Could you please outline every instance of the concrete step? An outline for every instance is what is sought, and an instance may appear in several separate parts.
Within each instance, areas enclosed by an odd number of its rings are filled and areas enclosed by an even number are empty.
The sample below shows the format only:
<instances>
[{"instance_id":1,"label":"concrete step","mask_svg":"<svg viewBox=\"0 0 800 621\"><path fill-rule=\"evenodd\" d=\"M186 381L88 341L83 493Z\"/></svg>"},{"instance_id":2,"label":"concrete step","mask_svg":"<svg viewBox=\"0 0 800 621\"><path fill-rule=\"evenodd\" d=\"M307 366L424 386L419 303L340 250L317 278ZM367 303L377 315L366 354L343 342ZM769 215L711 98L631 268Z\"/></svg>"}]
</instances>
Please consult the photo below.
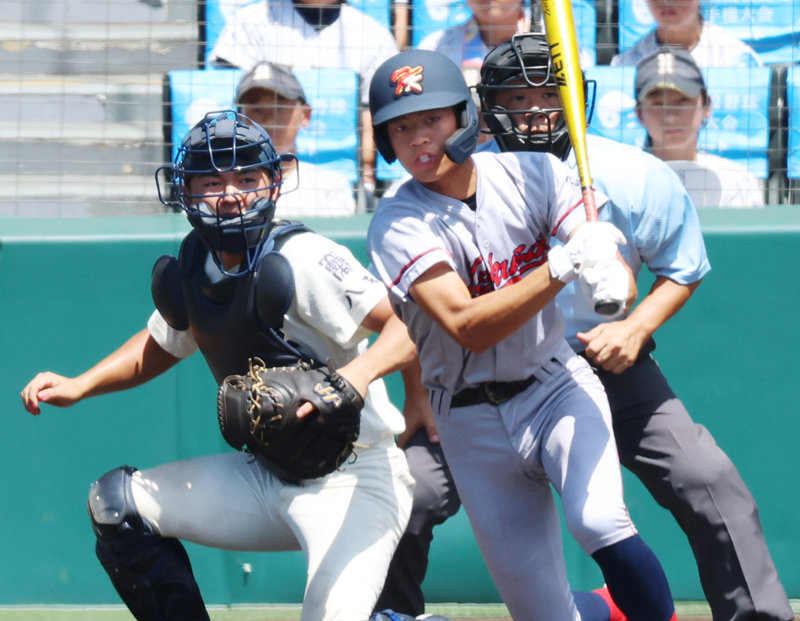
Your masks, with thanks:
<instances>
[{"instance_id":1,"label":"concrete step","mask_svg":"<svg viewBox=\"0 0 800 621\"><path fill-rule=\"evenodd\" d=\"M16 171L22 174L85 174L90 170L94 174L151 175L164 157L162 127L161 74L122 74L106 76L85 75L63 76L18 76L0 75L0 164L6 172Z\"/></svg>"},{"instance_id":2,"label":"concrete step","mask_svg":"<svg viewBox=\"0 0 800 621\"><path fill-rule=\"evenodd\" d=\"M84 175L88 172L95 174L130 175L152 176L165 157L163 143L157 140L113 142L107 139L104 143L93 143L79 144L63 141L25 139L13 141L0 140L0 168L9 173L14 172L25 175L70 174Z\"/></svg>"},{"instance_id":3,"label":"concrete step","mask_svg":"<svg viewBox=\"0 0 800 621\"><path fill-rule=\"evenodd\" d=\"M154 178L150 175L96 175L90 174L76 175L0 174L0 183L4 189L0 200L0 216L51 217L119 216L162 214L168 211L158 200Z\"/></svg>"},{"instance_id":4,"label":"concrete step","mask_svg":"<svg viewBox=\"0 0 800 621\"><path fill-rule=\"evenodd\" d=\"M153 23L194 19L197 13L197 0L68 0L3 0L3 19L27 24L40 23L53 23L57 24L83 22L146 22Z\"/></svg>"},{"instance_id":5,"label":"concrete step","mask_svg":"<svg viewBox=\"0 0 800 621\"><path fill-rule=\"evenodd\" d=\"M34 141L71 142L77 144L95 144L100 145L110 143L137 143L161 140L161 124L151 121L132 121L125 123L80 121L76 122L65 120L42 121L26 121L18 123L11 121L0 121L0 140L8 140L17 141L27 139Z\"/></svg>"},{"instance_id":6,"label":"concrete step","mask_svg":"<svg viewBox=\"0 0 800 621\"><path fill-rule=\"evenodd\" d=\"M198 0L4 0L0 20L0 107L0 215L47 216L96 216L162 213L166 210L157 200L154 171L163 162L162 111L162 77L168 70L198 67L199 57Z\"/></svg>"},{"instance_id":7,"label":"concrete step","mask_svg":"<svg viewBox=\"0 0 800 621\"><path fill-rule=\"evenodd\" d=\"M200 50L196 21L156 23L20 23L3 19L0 23L0 73L73 74L79 73L108 74L137 72L162 73L172 69L197 67Z\"/></svg>"},{"instance_id":8,"label":"concrete step","mask_svg":"<svg viewBox=\"0 0 800 621\"><path fill-rule=\"evenodd\" d=\"M106 75L83 74L63 75L23 74L0 74L0 122L7 121L19 122L58 121L68 124L75 122L90 122L117 123L161 120L162 83L163 75L159 73L121 73Z\"/></svg>"},{"instance_id":9,"label":"concrete step","mask_svg":"<svg viewBox=\"0 0 800 621\"><path fill-rule=\"evenodd\" d=\"M0 121L0 165L4 171L22 174L86 174L89 170L94 174L152 175L155 168L161 164L165 156L160 122L137 122L119 123L46 121L15 123L11 121Z\"/></svg>"}]
</instances>

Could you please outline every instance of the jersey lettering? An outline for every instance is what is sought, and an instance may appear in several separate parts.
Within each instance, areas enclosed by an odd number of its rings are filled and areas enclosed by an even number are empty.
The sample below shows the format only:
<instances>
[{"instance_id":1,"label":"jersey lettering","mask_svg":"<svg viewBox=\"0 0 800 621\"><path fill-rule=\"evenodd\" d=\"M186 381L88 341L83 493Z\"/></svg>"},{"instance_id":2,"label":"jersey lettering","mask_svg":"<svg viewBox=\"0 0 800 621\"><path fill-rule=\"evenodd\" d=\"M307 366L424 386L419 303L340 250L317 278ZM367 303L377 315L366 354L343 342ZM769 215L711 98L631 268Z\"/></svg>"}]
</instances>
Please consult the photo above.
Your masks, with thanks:
<instances>
[{"instance_id":1,"label":"jersey lettering","mask_svg":"<svg viewBox=\"0 0 800 621\"><path fill-rule=\"evenodd\" d=\"M470 268L470 277L471 281L468 286L473 297L484 294L520 280L526 272L543 264L546 260L548 245L544 240L538 240L529 246L521 244L514 249L509 259L495 259L494 253L488 253L488 268L482 256L478 257L472 264Z\"/></svg>"},{"instance_id":2,"label":"jersey lettering","mask_svg":"<svg viewBox=\"0 0 800 621\"><path fill-rule=\"evenodd\" d=\"M352 271L352 267L346 259L334 252L330 252L323 257L320 261L320 265L324 268L339 281L343 281Z\"/></svg>"}]
</instances>

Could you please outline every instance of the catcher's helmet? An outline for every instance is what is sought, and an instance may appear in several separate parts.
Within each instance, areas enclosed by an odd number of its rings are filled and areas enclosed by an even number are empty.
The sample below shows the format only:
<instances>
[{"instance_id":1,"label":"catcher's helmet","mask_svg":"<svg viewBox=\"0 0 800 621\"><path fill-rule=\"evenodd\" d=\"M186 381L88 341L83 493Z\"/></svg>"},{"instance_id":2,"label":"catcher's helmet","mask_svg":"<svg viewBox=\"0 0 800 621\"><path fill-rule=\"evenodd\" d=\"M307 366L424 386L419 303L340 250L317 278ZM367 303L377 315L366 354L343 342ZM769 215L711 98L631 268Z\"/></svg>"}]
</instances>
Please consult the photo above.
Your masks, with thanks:
<instances>
[{"instance_id":1,"label":"catcher's helmet","mask_svg":"<svg viewBox=\"0 0 800 621\"><path fill-rule=\"evenodd\" d=\"M369 101L375 141L378 150L387 162L392 163L396 158L386 131L387 122L410 113L452 107L456 110L458 129L446 140L445 153L450 159L458 164L466 160L476 148L480 131L478 112L460 69L447 57L437 52L416 49L400 53L387 60L377 69L370 84Z\"/></svg>"},{"instance_id":2,"label":"catcher's helmet","mask_svg":"<svg viewBox=\"0 0 800 621\"><path fill-rule=\"evenodd\" d=\"M562 107L539 110L545 115L556 110L562 112L546 134L527 131L521 131L517 128L512 115L529 112L529 110L510 110L495 104L497 92L502 90L547 87L557 88L556 76L553 71L549 46L544 33L525 33L512 36L511 40L498 46L485 57L481 70L481 80L477 88L481 103L482 113L487 127L494 135L501 148L506 151L537 151L550 152L562 159L566 158L570 150L570 142Z\"/></svg>"},{"instance_id":3,"label":"catcher's helmet","mask_svg":"<svg viewBox=\"0 0 800 621\"><path fill-rule=\"evenodd\" d=\"M271 181L269 185L248 190L242 194L266 190L270 193L282 183L282 158L276 151L266 130L247 117L232 110L210 112L186 134L171 166L160 167L156 173L159 198L164 205L182 209L209 249L221 270L230 275L242 275L252 270L258 257L258 251L272 225L276 204L272 197L259 197L244 209L245 205L240 202L238 212L219 216L214 205L209 205L207 195L190 195L188 186L191 176L261 168L266 169ZM232 273L225 271L219 263L217 252L246 253L246 265L239 271ZM171 193L161 189L161 170L168 171ZM226 195L219 194L217 201Z\"/></svg>"}]
</instances>

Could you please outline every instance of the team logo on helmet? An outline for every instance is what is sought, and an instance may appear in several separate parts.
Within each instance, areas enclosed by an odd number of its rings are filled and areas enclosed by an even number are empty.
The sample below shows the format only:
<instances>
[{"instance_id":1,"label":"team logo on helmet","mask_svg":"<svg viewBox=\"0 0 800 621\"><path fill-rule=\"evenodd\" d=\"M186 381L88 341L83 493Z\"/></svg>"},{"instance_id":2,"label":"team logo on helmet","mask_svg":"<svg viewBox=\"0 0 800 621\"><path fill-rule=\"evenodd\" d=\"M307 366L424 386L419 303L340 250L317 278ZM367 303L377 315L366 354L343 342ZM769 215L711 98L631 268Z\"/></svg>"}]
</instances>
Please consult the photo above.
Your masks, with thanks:
<instances>
[{"instance_id":1,"label":"team logo on helmet","mask_svg":"<svg viewBox=\"0 0 800 621\"><path fill-rule=\"evenodd\" d=\"M391 75L390 82L395 85L394 92L395 97L412 94L419 94L423 92L422 82L423 78L423 67L420 65L413 67L406 65L394 71Z\"/></svg>"}]
</instances>

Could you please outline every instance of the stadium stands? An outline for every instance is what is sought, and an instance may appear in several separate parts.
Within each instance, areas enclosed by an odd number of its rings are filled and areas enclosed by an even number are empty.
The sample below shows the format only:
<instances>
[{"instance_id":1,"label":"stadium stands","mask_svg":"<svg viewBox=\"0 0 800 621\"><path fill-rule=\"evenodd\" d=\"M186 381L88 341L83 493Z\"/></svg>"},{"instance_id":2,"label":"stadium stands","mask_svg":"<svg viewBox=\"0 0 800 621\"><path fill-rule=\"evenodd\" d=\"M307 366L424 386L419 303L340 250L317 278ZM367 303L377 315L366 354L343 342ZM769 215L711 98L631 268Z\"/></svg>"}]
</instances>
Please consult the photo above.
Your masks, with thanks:
<instances>
[{"instance_id":1,"label":"stadium stands","mask_svg":"<svg viewBox=\"0 0 800 621\"><path fill-rule=\"evenodd\" d=\"M214 67L208 62L210 54L226 23L239 8L262 0L205 0L199 4L200 15L199 19L202 56L201 60L209 69ZM349 0L348 4L357 8L389 29L391 23L390 6L389 0Z\"/></svg>"},{"instance_id":2,"label":"stadium stands","mask_svg":"<svg viewBox=\"0 0 800 621\"><path fill-rule=\"evenodd\" d=\"M794 203L800 202L800 67L794 66L788 69L786 77L786 115L788 119L787 154L785 165L788 181L787 202Z\"/></svg>"},{"instance_id":3,"label":"stadium stands","mask_svg":"<svg viewBox=\"0 0 800 621\"><path fill-rule=\"evenodd\" d=\"M412 42L414 46L418 45L425 37L435 31L448 28L466 21L471 17L471 11L464 0L412 0ZM574 0L572 4L574 16L582 58L590 64L595 64L596 58L597 25L596 10L593 2L585 0ZM529 0L524 3L529 5Z\"/></svg>"},{"instance_id":4,"label":"stadium stands","mask_svg":"<svg viewBox=\"0 0 800 621\"><path fill-rule=\"evenodd\" d=\"M465 0L440 0L436 1L426 0L411 0L412 16L412 45L416 46L428 35L438 30L448 28L467 21L472 15Z\"/></svg>"},{"instance_id":5,"label":"stadium stands","mask_svg":"<svg viewBox=\"0 0 800 621\"><path fill-rule=\"evenodd\" d=\"M768 179L776 173L775 168L787 165L779 150L788 140L775 125L782 113L774 107L781 103L782 83L773 82L773 71L766 69L749 71L744 81L737 70L714 69L708 73L708 83L714 104L714 112L701 138L701 148L746 165L759 178ZM796 57L799 16L793 15L792 0L773 0L755 5L749 0L712 0L704 9L707 18L727 27L762 53L765 62L789 62ZM590 131L632 144L642 145L645 134L635 115L633 96L633 69L590 65L586 67L587 77L597 80L595 108ZM354 132L349 138L339 134L334 140L324 133L331 127L321 118L315 129L317 147L312 146L311 131L302 132L303 152L300 156L331 165L346 173L349 179L356 181L355 159L346 164L347 153L356 154L358 133L351 122L336 127ZM410 0L412 12L411 44L416 45L428 34L466 21L472 15L465 0ZM612 3L616 11L603 6L603 20L618 18L617 50L624 50L655 26L645 0ZM186 88L195 89L191 97L195 103L177 101L173 94L174 120L169 138L173 143L187 126L179 117L181 113L187 113L214 88L212 79L204 88L202 72L172 71L167 80L172 88L183 91L176 97L186 97ZM201 18L202 62L206 59L225 22L235 10L255 0L206 0ZM598 32L611 24L598 21L596 4L587 0L573 2L582 54L596 60ZM359 7L383 24L391 26L391 4L386 0L353 0ZM389 165L378 155L376 177L387 183L403 176L404 172L398 163ZM314 109L317 114L324 114L325 85L321 84Z\"/></svg>"},{"instance_id":6,"label":"stadium stands","mask_svg":"<svg viewBox=\"0 0 800 621\"><path fill-rule=\"evenodd\" d=\"M768 66L748 70L721 67L704 69L708 89L712 99L712 115L700 137L700 149L736 161L750 169L758 178L765 179L769 176L770 116L770 104L772 71ZM639 123L635 112L634 87L635 67L597 66L586 70L586 77L597 82L594 112L589 131L602 136L641 147L644 143L645 131Z\"/></svg>"},{"instance_id":7,"label":"stadium stands","mask_svg":"<svg viewBox=\"0 0 800 621\"><path fill-rule=\"evenodd\" d=\"M258 0L181 0L167 4L161 0L74 0L62 13L19 1L10 3L0 24L6 44L0 52L0 77L5 85L0 123L0 155L11 192L0 204L1 213L88 214L99 212L155 209L145 205L152 190L150 172L172 153L170 149L205 98L221 108L232 92L234 74L225 70L215 79L207 77L206 59L225 22L240 7ZM769 68L748 73L710 72L709 85L714 101L714 114L703 136L703 148L746 164L756 175L771 182L770 202L794 201L800 173L800 146L796 64L800 64L800 15L793 0L709 0L701 4L707 19L728 29L755 48ZM327 77L313 84L301 78L314 99L314 126L301 132L301 159L320 162L344 172L357 186L358 138L356 115L358 105L351 77L344 81ZM591 50L597 61L604 64L654 26L645 0L578 0L574 3L582 51ZM613 70L602 64L585 67L588 77L597 79L598 89L591 131L640 145L644 136L633 111L632 70ZM410 0L413 44L435 30L462 22L471 16L465 0ZM388 27L392 26L392 0L348 0ZM403 174L399 165L377 160L377 179L389 183ZM27 175L38 174L47 169L47 183L29 184ZM216 92L212 80L225 82L225 88ZM79 171L88 181L73 181Z\"/></svg>"},{"instance_id":8,"label":"stadium stands","mask_svg":"<svg viewBox=\"0 0 800 621\"><path fill-rule=\"evenodd\" d=\"M754 49L765 64L776 64L800 62L800 15L795 0L721 0L708 0L700 3L705 18L711 23L723 26ZM655 21L648 8L647 0L629 0L617 3L618 9L619 32L618 45L619 51L624 51L655 27Z\"/></svg>"},{"instance_id":9,"label":"stadium stands","mask_svg":"<svg viewBox=\"0 0 800 621\"><path fill-rule=\"evenodd\" d=\"M160 213L163 209L154 198L153 170L161 163L161 75L170 68L191 67L197 58L196 0L166 3L123 0L72 0L68 3L8 1L4 3L0 23L0 82L3 86L0 98L0 182L4 189L0 196L0 216L27 216L66 217Z\"/></svg>"},{"instance_id":10,"label":"stadium stands","mask_svg":"<svg viewBox=\"0 0 800 621\"><path fill-rule=\"evenodd\" d=\"M800 62L800 14L795 0L768 0L756 2L749 0L711 0L706 10L707 16L710 22L723 26L753 48L765 64L778 64Z\"/></svg>"},{"instance_id":11,"label":"stadium stands","mask_svg":"<svg viewBox=\"0 0 800 621\"><path fill-rule=\"evenodd\" d=\"M311 126L300 130L297 139L298 159L326 166L343 174L353 184L357 182L358 122L358 76L354 71L347 69L294 69L312 108ZM212 70L177 70L166 73L164 85L164 134L167 148L164 159L171 159L186 132L209 111L230 108L242 71L235 69Z\"/></svg>"}]
</instances>

